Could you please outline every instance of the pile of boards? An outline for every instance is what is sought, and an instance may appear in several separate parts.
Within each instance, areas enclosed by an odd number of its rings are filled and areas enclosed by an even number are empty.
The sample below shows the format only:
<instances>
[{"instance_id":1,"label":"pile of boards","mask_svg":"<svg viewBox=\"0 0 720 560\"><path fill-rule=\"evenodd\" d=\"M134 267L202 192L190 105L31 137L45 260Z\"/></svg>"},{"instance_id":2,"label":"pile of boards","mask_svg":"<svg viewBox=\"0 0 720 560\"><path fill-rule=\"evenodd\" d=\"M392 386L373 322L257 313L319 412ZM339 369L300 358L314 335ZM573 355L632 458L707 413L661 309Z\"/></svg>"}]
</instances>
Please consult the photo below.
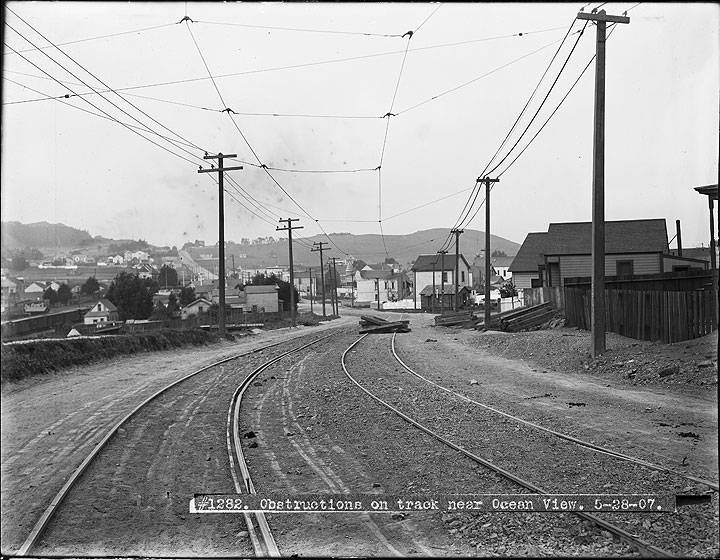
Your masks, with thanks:
<instances>
[{"instance_id":1,"label":"pile of boards","mask_svg":"<svg viewBox=\"0 0 720 560\"><path fill-rule=\"evenodd\" d=\"M362 315L359 323L361 328L359 332L362 334L371 333L369 334L382 333L395 333L393 332L403 333L410 332L409 324L409 320L394 321L392 322L386 320L380 317L369 315Z\"/></svg>"},{"instance_id":2,"label":"pile of boards","mask_svg":"<svg viewBox=\"0 0 720 560\"><path fill-rule=\"evenodd\" d=\"M459 328L474 328L481 331L488 330L500 330L508 332L516 332L526 330L533 330L545 326L552 328L564 324L563 320L556 317L556 312L550 301L536 306L526 307L492 315L489 325L485 326L482 311L476 315L470 310L459 311L455 312L449 311L435 317L435 326L441 326Z\"/></svg>"},{"instance_id":3,"label":"pile of boards","mask_svg":"<svg viewBox=\"0 0 720 560\"><path fill-rule=\"evenodd\" d=\"M472 310L463 310L461 311L447 311L442 314L435 317L435 326L444 326L449 327L453 326L464 327L474 327L477 321L477 319Z\"/></svg>"},{"instance_id":4,"label":"pile of boards","mask_svg":"<svg viewBox=\"0 0 720 560\"><path fill-rule=\"evenodd\" d=\"M524 330L532 330L540 327L555 317L555 311L551 301L545 303L508 312L499 318L499 325L501 330L509 332L516 332Z\"/></svg>"}]
</instances>

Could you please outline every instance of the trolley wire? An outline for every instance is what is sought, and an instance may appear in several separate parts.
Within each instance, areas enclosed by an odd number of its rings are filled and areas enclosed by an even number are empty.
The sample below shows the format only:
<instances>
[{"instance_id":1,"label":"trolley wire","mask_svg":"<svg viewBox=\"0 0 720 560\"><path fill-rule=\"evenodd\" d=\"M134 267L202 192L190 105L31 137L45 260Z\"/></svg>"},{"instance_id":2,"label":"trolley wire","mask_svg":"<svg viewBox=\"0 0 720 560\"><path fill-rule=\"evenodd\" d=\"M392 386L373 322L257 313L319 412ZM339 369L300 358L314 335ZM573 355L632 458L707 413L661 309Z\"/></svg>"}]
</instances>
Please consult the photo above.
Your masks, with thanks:
<instances>
[{"instance_id":1,"label":"trolley wire","mask_svg":"<svg viewBox=\"0 0 720 560\"><path fill-rule=\"evenodd\" d=\"M359 36L385 38L397 38L403 36L399 34L387 34L368 32L358 32L339 30L316 29L300 28L246 24L230 22L223 22L204 20L194 20L194 23L198 23L211 25L230 26L255 29L274 30L300 32L327 34Z\"/></svg>"},{"instance_id":2,"label":"trolley wire","mask_svg":"<svg viewBox=\"0 0 720 560\"><path fill-rule=\"evenodd\" d=\"M248 70L237 72L213 75L212 78L219 79L259 73L297 69L322 65L354 61L398 54L402 54L405 50L396 50L363 55L323 60L297 64ZM565 27L554 27L539 30L502 35L450 43L446 43L410 49L408 52L417 52L440 48L444 48L489 41L518 37L523 37L528 35L556 31ZM198 77L129 86L113 89L117 92L188 83L208 80L211 77ZM23 100L22 103L26 103L45 100L45 98ZM94 95L96 92L85 92L77 95ZM108 90L101 90L97 93L107 93Z\"/></svg>"}]
</instances>

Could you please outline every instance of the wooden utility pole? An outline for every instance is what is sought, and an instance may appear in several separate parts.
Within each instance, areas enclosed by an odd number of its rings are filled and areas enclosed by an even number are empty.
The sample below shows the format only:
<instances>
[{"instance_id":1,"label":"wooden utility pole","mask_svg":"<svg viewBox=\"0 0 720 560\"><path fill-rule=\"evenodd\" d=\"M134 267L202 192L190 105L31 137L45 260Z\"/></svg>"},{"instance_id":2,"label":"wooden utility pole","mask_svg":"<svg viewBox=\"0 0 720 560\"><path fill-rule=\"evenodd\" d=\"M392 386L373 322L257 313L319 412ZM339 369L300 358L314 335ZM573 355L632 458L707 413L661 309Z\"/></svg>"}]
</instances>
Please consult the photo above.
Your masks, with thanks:
<instances>
[{"instance_id":1,"label":"wooden utility pole","mask_svg":"<svg viewBox=\"0 0 720 560\"><path fill-rule=\"evenodd\" d=\"M594 124L593 161L592 214L592 275L591 298L591 354L595 357L605 352L606 347L605 332L605 295L604 291L605 263L604 181L605 103L605 65L606 31L607 23L630 23L629 17L608 15L602 10L596 13L578 13L577 19L593 21L596 25L595 99Z\"/></svg>"},{"instance_id":2,"label":"wooden utility pole","mask_svg":"<svg viewBox=\"0 0 720 560\"><path fill-rule=\"evenodd\" d=\"M313 286L312 288L313 280L312 273L312 269L311 266L308 270L310 287L310 298L311 310L311 314L314 314L313 301Z\"/></svg>"},{"instance_id":3,"label":"wooden utility pole","mask_svg":"<svg viewBox=\"0 0 720 560\"><path fill-rule=\"evenodd\" d=\"M220 336L225 336L225 274L224 207L224 171L242 170L244 166L223 167L223 158L233 158L238 156L235 154L225 154L219 153L216 155L205 155L203 159L207 160L218 159L218 167L207 169L200 168L197 173L218 173L218 181L219 193L218 197L219 211L219 297L218 332Z\"/></svg>"},{"instance_id":4,"label":"wooden utility pole","mask_svg":"<svg viewBox=\"0 0 720 560\"><path fill-rule=\"evenodd\" d=\"M336 264L337 258L333 256L330 260L332 261L334 282L333 282L335 302L336 308L336 312L335 314L339 316L339 300L337 290L337 277Z\"/></svg>"},{"instance_id":5,"label":"wooden utility pole","mask_svg":"<svg viewBox=\"0 0 720 560\"><path fill-rule=\"evenodd\" d=\"M455 236L455 250L456 264L454 273L455 277L454 279L455 289L455 296L453 302L453 308L455 312L459 310L458 298L459 282L459 237L465 230L453 229L451 231Z\"/></svg>"},{"instance_id":6,"label":"wooden utility pole","mask_svg":"<svg viewBox=\"0 0 720 560\"><path fill-rule=\"evenodd\" d=\"M324 276L323 251L326 250L322 245L327 245L327 242L314 242L313 245L318 247L312 247L311 252L320 252L320 264L321 278L323 298L322 300L323 316L325 319L326 315L325 291Z\"/></svg>"},{"instance_id":7,"label":"wooden utility pole","mask_svg":"<svg viewBox=\"0 0 720 560\"><path fill-rule=\"evenodd\" d=\"M437 256L433 262L432 273L432 288L431 309L432 314L435 312L436 292L436 283L435 278L436 266Z\"/></svg>"},{"instance_id":8,"label":"wooden utility pole","mask_svg":"<svg viewBox=\"0 0 720 560\"><path fill-rule=\"evenodd\" d=\"M445 271L444 266L444 256L447 252L446 250L442 250L437 252L441 255L441 287L440 310L440 314L442 315L444 308L444 285L445 287L444 275Z\"/></svg>"},{"instance_id":9,"label":"wooden utility pole","mask_svg":"<svg viewBox=\"0 0 720 560\"><path fill-rule=\"evenodd\" d=\"M377 310L380 311L381 309L380 305L379 288L379 279L380 278L376 279L376 292L377 306Z\"/></svg>"},{"instance_id":10,"label":"wooden utility pole","mask_svg":"<svg viewBox=\"0 0 720 560\"><path fill-rule=\"evenodd\" d=\"M299 219L286 218L288 219L278 219L281 223L285 222L288 226L281 228L276 226L276 231L288 231L289 249L289 261L290 283L290 297L291 319L291 323L294 328L296 325L295 293L294 280L293 259L292 236L292 231L296 229L303 229L303 226L292 226L292 221L299 221Z\"/></svg>"},{"instance_id":11,"label":"wooden utility pole","mask_svg":"<svg viewBox=\"0 0 720 560\"><path fill-rule=\"evenodd\" d=\"M499 182L499 178L491 179L487 176L482 179L478 178L478 181L484 182L486 190L485 197L485 219L485 279L484 312L484 324L486 329L489 327L491 310L490 301L490 283L491 279L490 266L490 196L491 184Z\"/></svg>"},{"instance_id":12,"label":"wooden utility pole","mask_svg":"<svg viewBox=\"0 0 720 560\"><path fill-rule=\"evenodd\" d=\"M676 220L676 228L677 250L677 256L682 257L682 247L681 230L680 219Z\"/></svg>"}]
</instances>

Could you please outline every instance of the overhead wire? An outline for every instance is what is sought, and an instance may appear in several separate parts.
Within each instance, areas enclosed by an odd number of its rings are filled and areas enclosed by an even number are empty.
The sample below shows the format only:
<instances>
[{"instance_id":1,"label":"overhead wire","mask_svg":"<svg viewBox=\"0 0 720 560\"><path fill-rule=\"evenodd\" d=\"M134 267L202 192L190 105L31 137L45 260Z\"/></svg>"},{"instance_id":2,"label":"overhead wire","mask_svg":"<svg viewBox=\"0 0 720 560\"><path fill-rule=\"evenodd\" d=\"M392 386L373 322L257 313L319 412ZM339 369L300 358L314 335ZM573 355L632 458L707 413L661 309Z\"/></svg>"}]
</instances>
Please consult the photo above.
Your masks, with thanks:
<instances>
[{"instance_id":1,"label":"overhead wire","mask_svg":"<svg viewBox=\"0 0 720 560\"><path fill-rule=\"evenodd\" d=\"M127 31L114 33L75 40L57 43L58 46L65 46L102 39L116 37L124 35L140 33L153 30L174 26L176 23L167 23L169 24L164 24L153 26ZM53 48L53 45L49 45L44 47L38 47L29 49L17 50L18 53L30 52L36 50ZM14 53L5 51L2 55L6 56Z\"/></svg>"},{"instance_id":2,"label":"overhead wire","mask_svg":"<svg viewBox=\"0 0 720 560\"><path fill-rule=\"evenodd\" d=\"M81 111L90 115L94 116L113 122L118 122L118 119L113 118L100 113L97 113L71 103L60 98L53 98L54 100L74 109ZM144 131L144 132L151 133L169 142L181 144L182 142L163 135L153 130L147 130L141 127L127 123L121 123L128 127ZM25 84L18 82L7 77L4 77L3 79L38 94L44 94L44 93ZM189 144L184 144L189 147L193 147Z\"/></svg>"},{"instance_id":3,"label":"overhead wire","mask_svg":"<svg viewBox=\"0 0 720 560\"><path fill-rule=\"evenodd\" d=\"M313 217L276 179L263 162L235 120L231 111L230 109L226 112L238 132L257 162L257 164L280 190L309 218L315 222L331 243L341 252L347 255L335 242L327 233L318 220ZM192 32L189 25L186 20L186 26L198 53L202 60L208 74L211 78L216 91L222 103L227 106L223 97L208 65L197 40Z\"/></svg>"},{"instance_id":4,"label":"overhead wire","mask_svg":"<svg viewBox=\"0 0 720 560\"><path fill-rule=\"evenodd\" d=\"M194 20L194 23L198 23L202 24L231 26L255 29L272 30L313 33L341 35L362 36L384 38L394 38L402 36L397 34L387 34L368 32L358 32L338 30L296 28L276 26L269 26L228 22L222 22L203 20Z\"/></svg>"},{"instance_id":5,"label":"overhead wire","mask_svg":"<svg viewBox=\"0 0 720 560\"><path fill-rule=\"evenodd\" d=\"M93 78L136 110L164 129L183 141L192 145L200 151L207 151L168 127L122 96L96 75L81 64L62 49L56 45L35 27L20 16L11 8L7 7L10 12L38 35L55 48L72 62ZM90 89L95 90L95 88L86 82L76 74L64 66L44 51L40 50L43 55L59 66ZM100 94L102 98L142 126L145 126L149 131L150 127L106 97ZM33 46L37 46L9 24L5 23L9 28ZM194 157L198 157L183 148L178 148ZM21 56L27 60L22 54Z\"/></svg>"},{"instance_id":6,"label":"overhead wire","mask_svg":"<svg viewBox=\"0 0 720 560\"><path fill-rule=\"evenodd\" d=\"M195 162L180 154L179 154L149 138L139 131L114 117L87 99L83 98L81 99L103 114L108 118L126 128L135 134L148 141L167 152L196 166ZM53 76L37 65L22 54L16 51L12 46L5 42L5 46L17 53L18 55L40 71L54 78ZM72 89L68 86L63 84L56 80L61 85L74 93ZM151 132L148 130L142 130L145 132Z\"/></svg>"},{"instance_id":7,"label":"overhead wire","mask_svg":"<svg viewBox=\"0 0 720 560\"><path fill-rule=\"evenodd\" d=\"M222 74L212 75L216 79L226 78L259 73L296 69L321 65L348 62L398 54L402 54L404 50L398 50L348 57L317 61L292 65L265 68ZM428 46L411 49L407 52L417 52L440 48L459 46L473 43L504 39L554 31L565 27L554 27L545 29L477 39ZM183 79L115 88L114 91L119 92L195 82L209 80L209 76ZM44 97L39 99L23 100L22 103L46 100ZM77 95L94 95L96 92L84 92ZM99 93L106 93L109 91L101 89Z\"/></svg>"}]
</instances>

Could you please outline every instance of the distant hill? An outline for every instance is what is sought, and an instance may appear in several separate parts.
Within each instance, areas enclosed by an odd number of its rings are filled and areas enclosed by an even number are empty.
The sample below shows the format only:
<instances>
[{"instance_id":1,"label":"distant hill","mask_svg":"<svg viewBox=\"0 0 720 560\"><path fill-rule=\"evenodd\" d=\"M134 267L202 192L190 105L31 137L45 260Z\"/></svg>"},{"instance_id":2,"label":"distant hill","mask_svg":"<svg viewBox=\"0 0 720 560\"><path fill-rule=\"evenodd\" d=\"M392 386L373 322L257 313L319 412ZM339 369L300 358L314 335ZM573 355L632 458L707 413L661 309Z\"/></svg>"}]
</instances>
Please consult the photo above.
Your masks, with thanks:
<instances>
[{"instance_id":1,"label":"distant hill","mask_svg":"<svg viewBox=\"0 0 720 560\"><path fill-rule=\"evenodd\" d=\"M55 224L44 222L25 224L14 221L0 223L1 231L2 252L30 248L42 248L67 247L78 248L90 245L94 242L93 237L86 231L67 226L61 223Z\"/></svg>"},{"instance_id":2,"label":"distant hill","mask_svg":"<svg viewBox=\"0 0 720 560\"><path fill-rule=\"evenodd\" d=\"M380 234L366 234L362 235L330 233L329 236L333 243L328 244L327 257L344 258L342 250L368 263L382 262L386 257L385 245L389 256L405 265L415 260L419 254L434 254L440 247L448 235L449 229L436 228L403 235L385 235L385 244ZM250 268L288 264L288 254L287 239L282 239L276 243L251 245L240 245L229 241L226 252L229 266L234 254L236 267ZM484 232L466 229L460 237L460 250L470 263L484 246L485 240ZM294 238L293 249L295 265L319 266L319 253L311 253L308 247L298 242ZM514 256L519 248L519 244L501 237L491 235L491 251L498 250L503 251L509 256ZM217 246L190 248L190 252L200 262L210 263L207 257L217 258ZM325 236L319 235L303 239L305 243L310 245L315 241L329 242ZM455 252L453 242L450 252Z\"/></svg>"}]
</instances>

